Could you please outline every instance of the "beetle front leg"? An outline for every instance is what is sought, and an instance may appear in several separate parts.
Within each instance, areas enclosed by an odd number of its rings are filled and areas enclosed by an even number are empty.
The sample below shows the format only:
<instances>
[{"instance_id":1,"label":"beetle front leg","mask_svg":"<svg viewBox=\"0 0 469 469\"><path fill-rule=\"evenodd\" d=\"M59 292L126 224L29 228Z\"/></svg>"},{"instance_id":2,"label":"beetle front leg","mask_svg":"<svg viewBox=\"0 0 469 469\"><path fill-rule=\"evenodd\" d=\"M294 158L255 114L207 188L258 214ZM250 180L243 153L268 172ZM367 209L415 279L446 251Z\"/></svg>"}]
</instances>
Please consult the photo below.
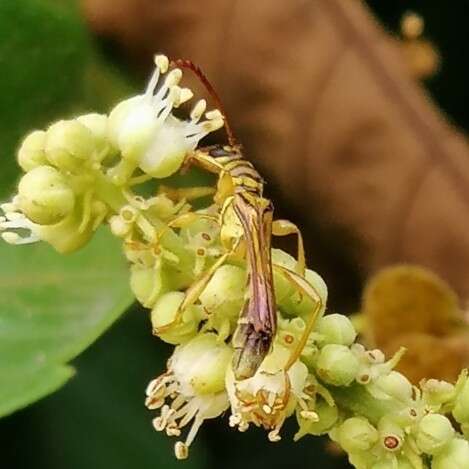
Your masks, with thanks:
<instances>
[{"instance_id":1,"label":"beetle front leg","mask_svg":"<svg viewBox=\"0 0 469 469\"><path fill-rule=\"evenodd\" d=\"M281 219L273 221L272 226L272 235L279 236L285 236L293 234L297 235L297 241L298 245L297 249L298 253L297 258L298 263L295 270L299 275L304 276L306 263L305 262L305 256L304 245L302 235L300 229L296 225L289 221L284 219Z\"/></svg>"}]
</instances>

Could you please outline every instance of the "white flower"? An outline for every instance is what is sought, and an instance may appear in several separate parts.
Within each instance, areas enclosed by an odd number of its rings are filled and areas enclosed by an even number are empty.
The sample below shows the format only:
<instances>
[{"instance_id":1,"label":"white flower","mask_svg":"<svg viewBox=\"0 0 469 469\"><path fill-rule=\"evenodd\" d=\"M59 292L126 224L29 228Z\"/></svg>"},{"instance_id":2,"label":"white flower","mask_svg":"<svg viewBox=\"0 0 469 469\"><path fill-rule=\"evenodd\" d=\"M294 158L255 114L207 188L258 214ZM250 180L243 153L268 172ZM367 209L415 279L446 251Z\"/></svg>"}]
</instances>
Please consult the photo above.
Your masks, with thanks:
<instances>
[{"instance_id":1,"label":"white flower","mask_svg":"<svg viewBox=\"0 0 469 469\"><path fill-rule=\"evenodd\" d=\"M175 446L176 457L183 459L187 457L189 448L204 420L217 417L223 413L229 406L228 396L224 388L224 378L227 367L231 359L232 351L224 342L218 342L216 334L200 334L184 345L176 347L175 351L168 363L168 372L151 381L147 388L145 405L150 409L161 409L160 415L154 419L153 424L157 431L165 431L170 436L179 436L182 428L192 421L192 425L184 442L178 441ZM171 404L166 404L166 400L171 400Z\"/></svg>"},{"instance_id":2,"label":"white flower","mask_svg":"<svg viewBox=\"0 0 469 469\"><path fill-rule=\"evenodd\" d=\"M286 418L293 413L297 405L307 410L306 402L311 396L306 392L308 372L307 367L299 361L295 362L288 371L283 370L288 359L291 351L275 343L272 353L268 355L254 376L248 379L240 381L235 380L233 370L229 368L226 379L226 386L230 401L232 412L230 419L230 426L237 426L240 431L246 431L251 423L269 430L268 439L273 442L280 440L279 432Z\"/></svg>"},{"instance_id":3,"label":"white flower","mask_svg":"<svg viewBox=\"0 0 469 469\"><path fill-rule=\"evenodd\" d=\"M111 142L120 150L123 160L110 172L117 183L124 183L138 166L144 173L157 178L167 177L179 169L187 153L195 148L200 140L209 133L223 126L222 114L217 110L205 113L207 121L199 122L205 111L206 103L201 99L193 108L190 120L180 120L172 115L172 110L193 97L191 90L177 86L183 76L181 70L176 68L168 72L168 59L164 56L155 56L156 69L144 94L133 97L118 104L111 112L109 118L109 134ZM158 87L160 75L166 75L162 84Z\"/></svg>"}]
</instances>

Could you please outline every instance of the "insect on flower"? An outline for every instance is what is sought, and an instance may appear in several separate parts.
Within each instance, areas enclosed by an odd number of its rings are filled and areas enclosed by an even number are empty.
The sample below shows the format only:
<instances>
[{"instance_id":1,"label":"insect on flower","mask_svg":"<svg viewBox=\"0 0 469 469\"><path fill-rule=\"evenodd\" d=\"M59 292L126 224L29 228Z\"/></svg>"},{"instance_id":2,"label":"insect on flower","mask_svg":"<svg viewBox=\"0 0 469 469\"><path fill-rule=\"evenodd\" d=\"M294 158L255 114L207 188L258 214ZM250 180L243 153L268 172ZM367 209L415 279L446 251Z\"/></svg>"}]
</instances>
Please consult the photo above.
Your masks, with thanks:
<instances>
[{"instance_id":1,"label":"insect on flower","mask_svg":"<svg viewBox=\"0 0 469 469\"><path fill-rule=\"evenodd\" d=\"M243 155L242 146L238 144L228 123L219 97L200 68L189 60L175 60L172 65L192 70L205 86L217 105L218 111L223 117L229 145L214 145L197 149L188 153L183 164L185 167L194 164L218 176L217 191L213 199L220 208L219 221L221 229L221 240L227 252L188 289L185 299L180 306L180 312L195 302L217 269L231 256L245 256L247 250L249 295L242 309L236 330L233 336L233 345L235 349L232 366L236 379L241 380L252 377L270 350L277 330L277 317L275 296L273 284L273 269L277 270L304 295L310 298L315 305L315 309L311 315L303 337L292 355L287 368L293 364L301 353L317 317L323 306L320 296L304 277L305 271L305 258L301 233L294 224L286 220L273 220L273 203L263 195L264 181L252 164ZM298 237L298 260L296 272L277 265L273 265L271 257L271 235L283 236L293 234ZM180 227L189 222L198 215L192 211L174 219L168 226ZM201 113L206 108L203 101Z\"/></svg>"}]
</instances>

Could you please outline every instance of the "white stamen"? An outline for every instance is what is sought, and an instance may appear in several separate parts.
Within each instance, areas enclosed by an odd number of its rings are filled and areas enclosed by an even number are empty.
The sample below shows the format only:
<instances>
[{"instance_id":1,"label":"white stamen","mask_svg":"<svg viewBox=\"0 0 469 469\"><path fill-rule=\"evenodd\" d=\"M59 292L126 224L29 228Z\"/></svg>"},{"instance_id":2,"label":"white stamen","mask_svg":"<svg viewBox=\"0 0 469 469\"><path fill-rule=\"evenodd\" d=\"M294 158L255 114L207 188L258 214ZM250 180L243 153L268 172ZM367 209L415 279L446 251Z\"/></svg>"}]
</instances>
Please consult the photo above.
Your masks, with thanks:
<instances>
[{"instance_id":1,"label":"white stamen","mask_svg":"<svg viewBox=\"0 0 469 469\"><path fill-rule=\"evenodd\" d=\"M197 123L205 111L206 107L206 102L204 99L200 99L195 105L190 115L192 121L196 123L196 121Z\"/></svg>"},{"instance_id":2,"label":"white stamen","mask_svg":"<svg viewBox=\"0 0 469 469\"><path fill-rule=\"evenodd\" d=\"M190 100L193 96L193 92L188 88L181 88L179 100L179 105L184 103Z\"/></svg>"},{"instance_id":3,"label":"white stamen","mask_svg":"<svg viewBox=\"0 0 469 469\"><path fill-rule=\"evenodd\" d=\"M180 441L177 441L174 448L176 458L180 460L187 459L188 455L188 448L186 444Z\"/></svg>"},{"instance_id":4,"label":"white stamen","mask_svg":"<svg viewBox=\"0 0 469 469\"><path fill-rule=\"evenodd\" d=\"M169 65L169 61L168 57L162 54L160 54L154 56L154 62L156 66L163 74L167 72Z\"/></svg>"},{"instance_id":5,"label":"white stamen","mask_svg":"<svg viewBox=\"0 0 469 469\"><path fill-rule=\"evenodd\" d=\"M218 109L214 109L205 113L206 118L210 120L217 119L223 119L223 115L222 114Z\"/></svg>"}]
</instances>

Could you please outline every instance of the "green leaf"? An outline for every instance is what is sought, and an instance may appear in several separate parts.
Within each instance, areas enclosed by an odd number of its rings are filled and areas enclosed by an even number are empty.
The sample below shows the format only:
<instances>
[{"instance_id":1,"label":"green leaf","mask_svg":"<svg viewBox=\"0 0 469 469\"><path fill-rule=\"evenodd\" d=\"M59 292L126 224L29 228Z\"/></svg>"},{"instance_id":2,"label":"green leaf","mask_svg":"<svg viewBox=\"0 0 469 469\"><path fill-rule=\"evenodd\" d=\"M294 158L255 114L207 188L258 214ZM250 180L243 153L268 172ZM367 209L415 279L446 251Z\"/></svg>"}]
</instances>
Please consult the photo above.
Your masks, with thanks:
<instances>
[{"instance_id":1,"label":"green leaf","mask_svg":"<svg viewBox=\"0 0 469 469\"><path fill-rule=\"evenodd\" d=\"M75 13L70 8L37 0L0 0L0 94L0 159L2 170L0 174L0 188L3 194L8 190L12 191L12 184L17 173L15 150L25 133L73 111L82 98L84 73L92 50L87 31L80 17Z\"/></svg>"},{"instance_id":2,"label":"green leaf","mask_svg":"<svg viewBox=\"0 0 469 469\"><path fill-rule=\"evenodd\" d=\"M67 256L61 256L47 246L38 244L29 246L14 247L3 244L0 247L0 416L8 414L35 401L60 387L72 376L74 370L64 365L96 340L126 309L132 303L132 297L128 284L128 270L120 253L119 243L105 230L98 232L93 241L81 251Z\"/></svg>"},{"instance_id":3,"label":"green leaf","mask_svg":"<svg viewBox=\"0 0 469 469\"><path fill-rule=\"evenodd\" d=\"M118 72L98 56L79 10L72 1L18 0L0 0L0 165L0 196L5 197L13 190L18 171L15 154L20 142L31 130L47 128L54 120L71 118L80 113L86 112L107 111L109 107L130 93L131 88Z\"/></svg>"}]
</instances>

